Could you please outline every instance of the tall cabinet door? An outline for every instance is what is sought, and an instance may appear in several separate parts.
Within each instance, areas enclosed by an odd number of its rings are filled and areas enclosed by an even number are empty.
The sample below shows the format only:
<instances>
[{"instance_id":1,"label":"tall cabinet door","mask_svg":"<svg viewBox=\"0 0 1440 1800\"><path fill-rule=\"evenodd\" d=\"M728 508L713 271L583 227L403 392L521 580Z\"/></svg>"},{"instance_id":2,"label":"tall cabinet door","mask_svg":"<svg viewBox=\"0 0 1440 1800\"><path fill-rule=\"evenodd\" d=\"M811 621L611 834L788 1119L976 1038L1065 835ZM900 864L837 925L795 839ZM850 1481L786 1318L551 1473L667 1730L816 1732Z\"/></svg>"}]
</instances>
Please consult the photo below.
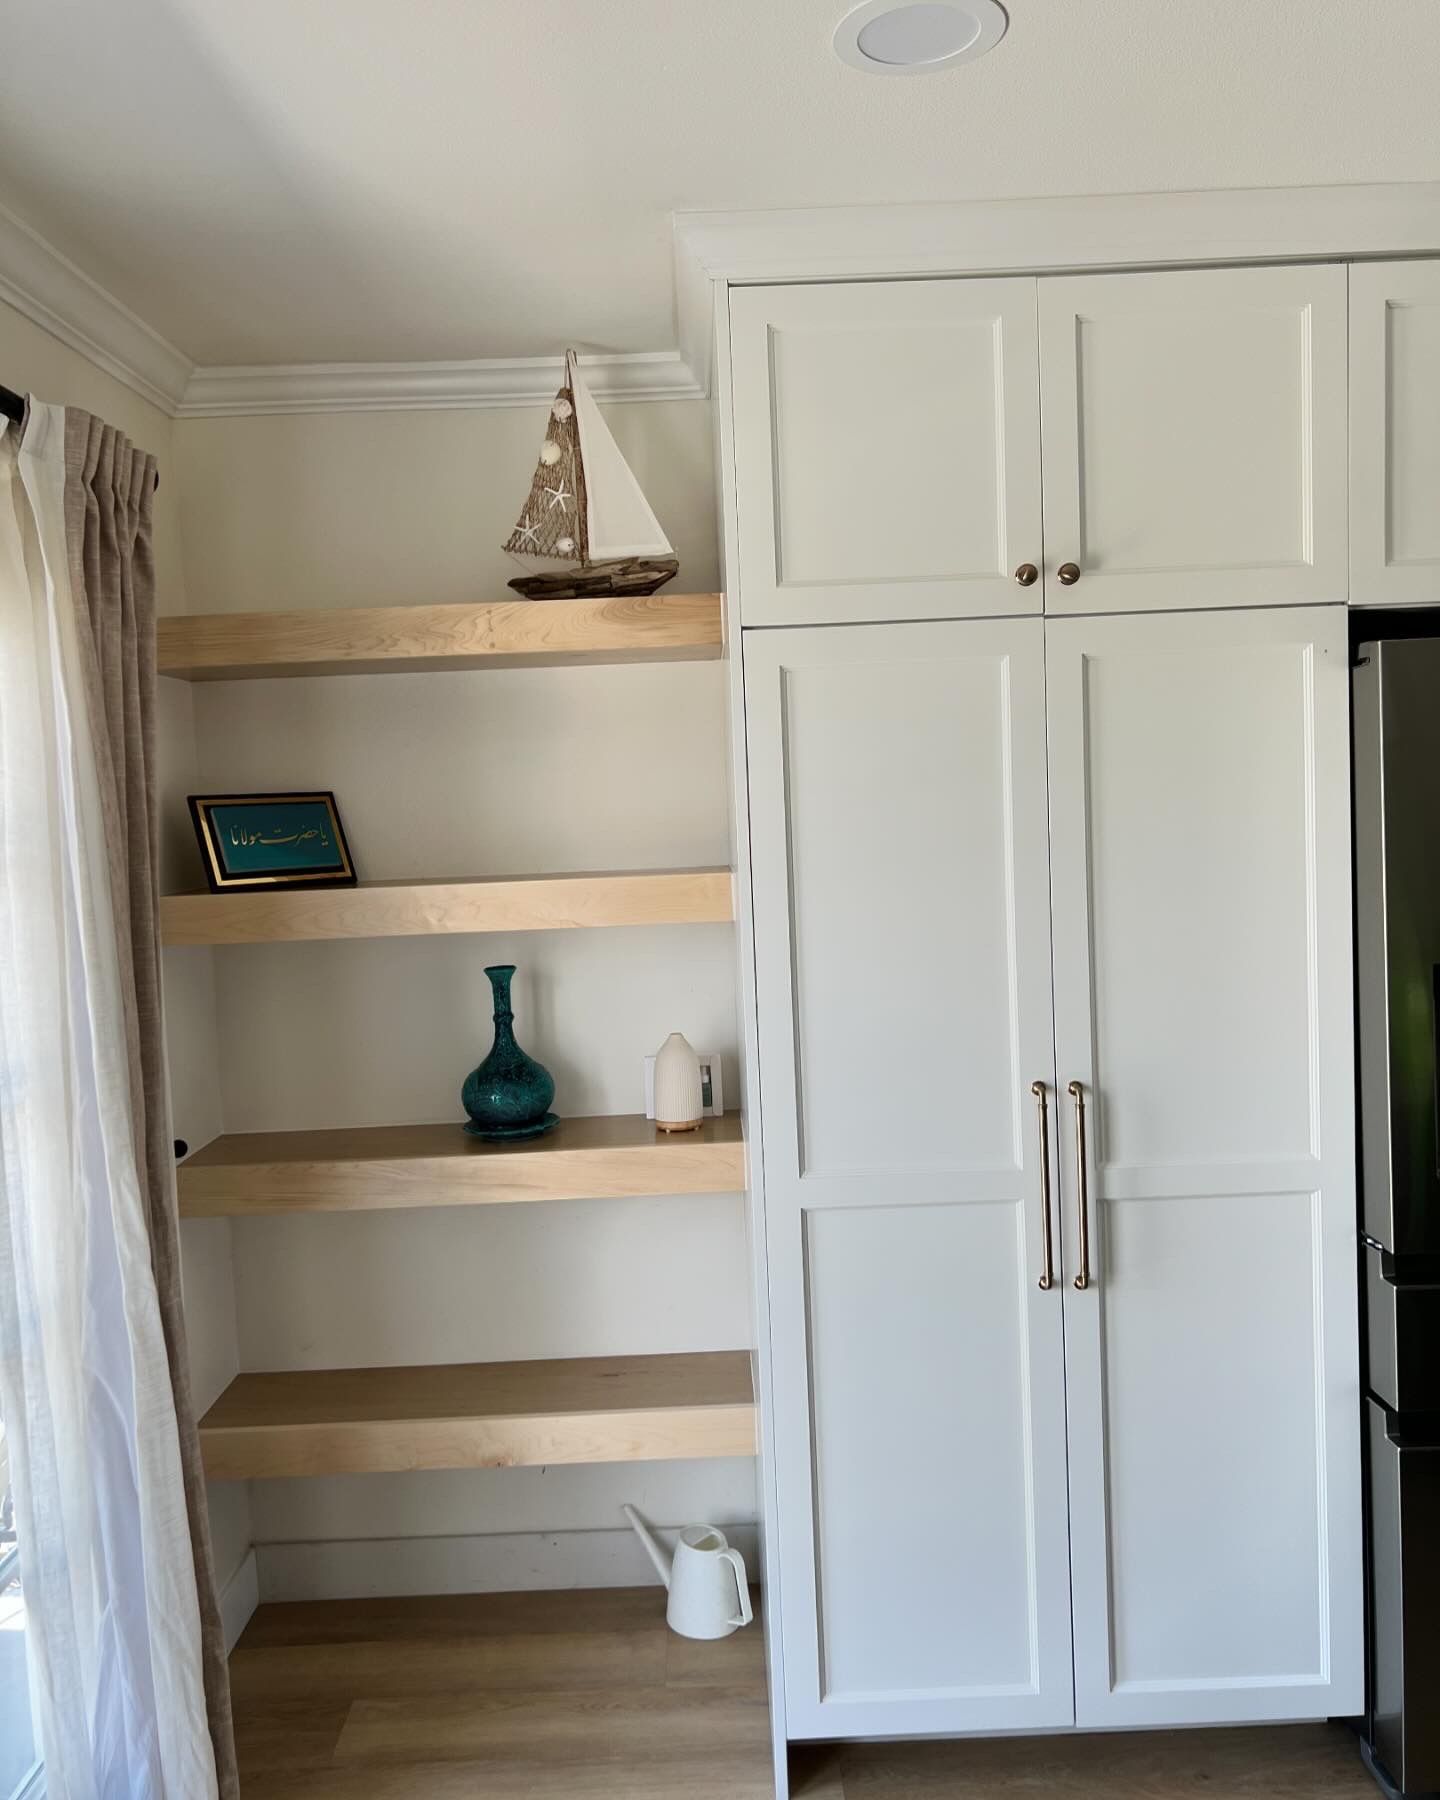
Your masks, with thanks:
<instances>
[{"instance_id":1,"label":"tall cabinet door","mask_svg":"<svg viewBox=\"0 0 1440 1800\"><path fill-rule=\"evenodd\" d=\"M1040 611L1041 523L1035 281L981 279L735 289L730 299L742 625L787 625L1015 614Z\"/></svg>"},{"instance_id":2,"label":"tall cabinet door","mask_svg":"<svg viewBox=\"0 0 1440 1800\"><path fill-rule=\"evenodd\" d=\"M1346 270L1335 265L1059 277L1039 282L1048 614L1345 601L1347 590L1346 515Z\"/></svg>"},{"instance_id":3,"label":"tall cabinet door","mask_svg":"<svg viewBox=\"0 0 1440 1800\"><path fill-rule=\"evenodd\" d=\"M795 1738L1004 1730L1072 1722L1060 1282L1044 1289L1044 1193L1053 1145L1041 1142L1036 1081L1054 1122L1045 797L1042 621L1034 620L744 632L765 1208L772 1320L776 1461L788 1729Z\"/></svg>"},{"instance_id":4,"label":"tall cabinet door","mask_svg":"<svg viewBox=\"0 0 1440 1800\"><path fill-rule=\"evenodd\" d=\"M1402 261L1354 265L1350 272L1351 494L1352 604L1440 605L1440 261Z\"/></svg>"},{"instance_id":5,"label":"tall cabinet door","mask_svg":"<svg viewBox=\"0 0 1440 1800\"><path fill-rule=\"evenodd\" d=\"M1088 1204L1089 1283L1065 1291L1077 1722L1095 1727L1356 1714L1363 1704L1346 614L1336 608L1052 621L1047 628L1057 1079L1079 1085L1089 1139L1080 1183L1075 1106L1062 1113L1064 1218L1071 1277L1079 1277L1079 1208Z\"/></svg>"}]
</instances>

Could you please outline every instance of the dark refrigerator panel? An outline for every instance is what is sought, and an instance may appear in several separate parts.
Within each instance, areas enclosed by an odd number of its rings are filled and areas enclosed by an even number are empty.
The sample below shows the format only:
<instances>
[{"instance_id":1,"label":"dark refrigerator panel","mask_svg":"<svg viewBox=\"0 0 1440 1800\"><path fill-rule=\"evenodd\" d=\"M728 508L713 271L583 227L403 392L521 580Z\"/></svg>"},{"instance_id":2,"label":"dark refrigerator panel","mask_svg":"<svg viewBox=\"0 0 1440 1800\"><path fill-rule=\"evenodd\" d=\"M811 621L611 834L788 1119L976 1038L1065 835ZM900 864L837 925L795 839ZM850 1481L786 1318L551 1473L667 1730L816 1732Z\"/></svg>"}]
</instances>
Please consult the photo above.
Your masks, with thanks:
<instances>
[{"instance_id":1,"label":"dark refrigerator panel","mask_svg":"<svg viewBox=\"0 0 1440 1800\"><path fill-rule=\"evenodd\" d=\"M1437 1087L1437 1023L1440 993L1440 639L1403 639L1364 645L1354 681L1356 888L1360 1014L1364 1217L1367 1234L1395 1257L1440 1256L1440 1091Z\"/></svg>"},{"instance_id":2,"label":"dark refrigerator panel","mask_svg":"<svg viewBox=\"0 0 1440 1800\"><path fill-rule=\"evenodd\" d=\"M1440 1414L1440 1259L1396 1259L1372 1243L1365 1248L1366 1300L1367 1388L1389 1408L1405 1415Z\"/></svg>"},{"instance_id":3,"label":"dark refrigerator panel","mask_svg":"<svg viewBox=\"0 0 1440 1800\"><path fill-rule=\"evenodd\" d=\"M1440 638L1394 638L1361 646L1353 680L1357 966L1359 1024L1366 1343L1370 1696L1366 1725L1370 1758L1383 1787L1408 1797L1440 1793L1440 1052Z\"/></svg>"},{"instance_id":4,"label":"dark refrigerator panel","mask_svg":"<svg viewBox=\"0 0 1440 1800\"><path fill-rule=\"evenodd\" d=\"M1404 1795L1428 1794L1440 1785L1440 1586L1440 1424L1438 1415L1426 1427L1408 1428L1373 1399L1368 1402L1371 1521L1371 1575L1374 1617L1382 1628L1375 1632L1372 1647L1370 1741L1384 1775Z\"/></svg>"}]
</instances>

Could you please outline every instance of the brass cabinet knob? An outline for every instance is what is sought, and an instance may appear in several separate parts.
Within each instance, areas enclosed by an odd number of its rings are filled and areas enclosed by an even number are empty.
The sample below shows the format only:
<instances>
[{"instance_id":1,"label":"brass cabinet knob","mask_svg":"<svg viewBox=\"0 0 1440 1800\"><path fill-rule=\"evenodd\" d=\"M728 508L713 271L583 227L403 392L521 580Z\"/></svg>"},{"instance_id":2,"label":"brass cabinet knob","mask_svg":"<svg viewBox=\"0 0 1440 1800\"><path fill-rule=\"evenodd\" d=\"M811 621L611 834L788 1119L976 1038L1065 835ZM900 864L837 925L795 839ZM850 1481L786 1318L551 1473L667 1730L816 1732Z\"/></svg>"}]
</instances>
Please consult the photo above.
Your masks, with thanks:
<instances>
[{"instance_id":1,"label":"brass cabinet knob","mask_svg":"<svg viewBox=\"0 0 1440 1800\"><path fill-rule=\"evenodd\" d=\"M1021 587L1027 587L1034 584L1038 578L1039 572L1037 566L1032 563L1027 562L1021 564L1015 571L1014 579Z\"/></svg>"},{"instance_id":2,"label":"brass cabinet knob","mask_svg":"<svg viewBox=\"0 0 1440 1800\"><path fill-rule=\"evenodd\" d=\"M1081 573L1079 566L1073 562L1066 562L1061 565L1057 571L1058 578L1061 584L1067 586L1073 585L1079 580Z\"/></svg>"}]
</instances>

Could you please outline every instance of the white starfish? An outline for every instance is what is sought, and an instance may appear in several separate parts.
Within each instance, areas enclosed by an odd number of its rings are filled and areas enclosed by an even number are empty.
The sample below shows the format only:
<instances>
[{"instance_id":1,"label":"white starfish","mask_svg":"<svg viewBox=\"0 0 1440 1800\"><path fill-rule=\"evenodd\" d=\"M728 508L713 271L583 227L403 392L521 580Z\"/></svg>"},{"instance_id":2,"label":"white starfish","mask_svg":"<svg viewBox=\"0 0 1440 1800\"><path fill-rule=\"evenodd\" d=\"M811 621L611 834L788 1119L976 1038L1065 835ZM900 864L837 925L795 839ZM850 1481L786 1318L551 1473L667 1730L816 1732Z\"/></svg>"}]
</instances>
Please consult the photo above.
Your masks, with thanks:
<instances>
[{"instance_id":1,"label":"white starfish","mask_svg":"<svg viewBox=\"0 0 1440 1800\"><path fill-rule=\"evenodd\" d=\"M555 490L546 489L545 491L549 497L552 509L557 506L564 508L574 496L564 487L563 478L560 486Z\"/></svg>"},{"instance_id":2,"label":"white starfish","mask_svg":"<svg viewBox=\"0 0 1440 1800\"><path fill-rule=\"evenodd\" d=\"M516 526L517 534L523 542L527 540L533 545L538 543L538 528L532 525L527 520L523 520Z\"/></svg>"}]
</instances>

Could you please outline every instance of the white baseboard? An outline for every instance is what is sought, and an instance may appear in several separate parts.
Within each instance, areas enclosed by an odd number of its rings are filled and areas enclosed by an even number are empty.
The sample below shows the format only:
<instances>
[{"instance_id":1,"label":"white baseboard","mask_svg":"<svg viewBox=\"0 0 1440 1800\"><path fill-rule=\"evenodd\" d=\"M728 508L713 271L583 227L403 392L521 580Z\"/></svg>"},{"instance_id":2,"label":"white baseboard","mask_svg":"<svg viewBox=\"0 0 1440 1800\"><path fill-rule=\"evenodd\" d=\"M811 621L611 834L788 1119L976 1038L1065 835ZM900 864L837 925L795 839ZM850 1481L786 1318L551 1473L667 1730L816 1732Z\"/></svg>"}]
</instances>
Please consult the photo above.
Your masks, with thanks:
<instances>
[{"instance_id":1,"label":"white baseboard","mask_svg":"<svg viewBox=\"0 0 1440 1800\"><path fill-rule=\"evenodd\" d=\"M219 1603L227 1655L232 1652L244 1629L259 1603L259 1576L256 1548L252 1546L219 1592Z\"/></svg>"},{"instance_id":2,"label":"white baseboard","mask_svg":"<svg viewBox=\"0 0 1440 1800\"><path fill-rule=\"evenodd\" d=\"M625 1527L584 1531L407 1538L282 1542L256 1545L260 1596L265 1602L573 1588L638 1586L657 1581L655 1570L633 1531ZM753 1581L759 1578L756 1526L747 1523L722 1527L730 1543L742 1552ZM677 1527L656 1534L673 1545Z\"/></svg>"}]
</instances>

